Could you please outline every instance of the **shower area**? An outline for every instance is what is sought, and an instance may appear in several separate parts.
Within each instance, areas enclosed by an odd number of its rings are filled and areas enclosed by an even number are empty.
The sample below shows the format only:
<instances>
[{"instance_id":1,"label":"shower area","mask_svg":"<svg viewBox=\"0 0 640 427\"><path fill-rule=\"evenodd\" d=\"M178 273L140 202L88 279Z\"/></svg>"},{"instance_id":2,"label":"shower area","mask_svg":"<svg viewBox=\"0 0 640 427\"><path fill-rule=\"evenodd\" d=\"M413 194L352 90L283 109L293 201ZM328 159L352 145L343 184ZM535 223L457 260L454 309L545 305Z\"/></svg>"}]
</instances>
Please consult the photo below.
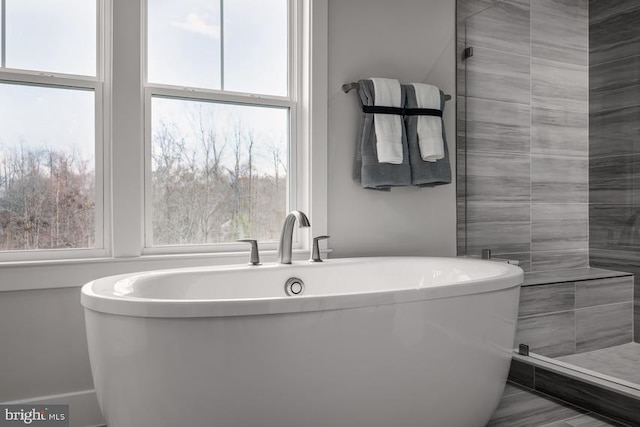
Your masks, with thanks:
<instances>
[{"instance_id":1,"label":"shower area","mask_svg":"<svg viewBox=\"0 0 640 427\"><path fill-rule=\"evenodd\" d=\"M640 277L640 24L640 3L636 0L457 0L457 93L458 255L478 256L483 249L491 249L493 257L517 261L527 274L522 290L516 344L525 344L532 357L549 366L554 365L619 386L640 397L640 292L634 288L634 277Z\"/></svg>"}]
</instances>

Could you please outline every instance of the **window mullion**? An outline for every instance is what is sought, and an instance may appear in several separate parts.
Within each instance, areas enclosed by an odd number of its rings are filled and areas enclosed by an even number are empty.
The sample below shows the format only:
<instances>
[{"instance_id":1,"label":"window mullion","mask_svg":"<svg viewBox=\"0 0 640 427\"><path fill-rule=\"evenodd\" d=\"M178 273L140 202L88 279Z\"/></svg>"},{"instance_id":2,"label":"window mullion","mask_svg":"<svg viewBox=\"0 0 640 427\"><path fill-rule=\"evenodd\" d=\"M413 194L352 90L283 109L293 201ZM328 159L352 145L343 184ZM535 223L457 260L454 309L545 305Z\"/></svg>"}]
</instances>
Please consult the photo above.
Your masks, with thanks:
<instances>
[{"instance_id":1,"label":"window mullion","mask_svg":"<svg viewBox=\"0 0 640 427\"><path fill-rule=\"evenodd\" d=\"M306 192L308 206L313 213L313 221L311 229L312 235L328 234L327 229L328 218L327 205L327 196L328 156L327 147L328 135L327 130L328 98L328 71L327 67L328 47L328 0L313 0L305 2L305 16L309 27L305 33L305 37L301 39L304 45L303 49L309 56L297 64L303 69L298 75L302 76L304 90L301 95L301 104L305 110L312 113L304 116L304 136L308 141L305 145L308 151L304 164L307 169L304 174L308 180Z\"/></svg>"},{"instance_id":2,"label":"window mullion","mask_svg":"<svg viewBox=\"0 0 640 427\"><path fill-rule=\"evenodd\" d=\"M105 134L104 129L104 94L103 87L99 87L94 93L95 99L95 143L94 147L95 151L95 220L94 224L95 230L95 246L98 248L106 248L105 235L106 228L105 225L105 178L104 143L104 138Z\"/></svg>"},{"instance_id":3,"label":"window mullion","mask_svg":"<svg viewBox=\"0 0 640 427\"><path fill-rule=\"evenodd\" d=\"M287 86L263 91L280 95L262 95L259 86L233 83L238 92L225 90L233 77L240 78L241 74L225 76L225 26L232 30L231 16L242 12L223 0L219 0L220 89L186 86L199 83L175 77L171 79L154 78L154 83L144 82L144 213L145 221L143 254L234 251L245 247L227 241L232 241L246 233L266 241L277 240L281 218L285 213L285 195L289 206L309 209L305 199L296 193L305 191L305 185L298 185L297 180L307 172L307 168L300 169L300 160L306 150L298 146L306 141L299 137L302 127L299 122L306 109L298 105L300 93L299 62L303 58L298 52L301 20L299 0L285 0L288 6L285 12L284 2L276 2L279 20L288 27L286 67L281 62L278 69L288 74ZM143 67L158 67L153 58L148 58L146 49L143 53ZM284 53L285 44L278 44L277 52ZM194 112L203 110L208 122ZM153 7L153 1L143 0L148 7ZM175 26L183 26L182 22L169 21ZM215 189L217 196L203 189ZM202 120L190 125L189 120ZM152 47L154 33L150 33ZM211 155L215 159L211 168ZM176 185L175 180L185 180ZM216 68L206 68L215 72Z\"/></svg>"},{"instance_id":4,"label":"window mullion","mask_svg":"<svg viewBox=\"0 0 640 427\"><path fill-rule=\"evenodd\" d=\"M151 109L152 91L146 87L144 90L144 176L144 209L143 213L144 217L143 231L144 233L143 237L144 241L143 250L144 254L147 247L152 246L153 238L152 215L152 194L151 190L152 180L152 166L151 162L152 156L152 142L151 119Z\"/></svg>"},{"instance_id":5,"label":"window mullion","mask_svg":"<svg viewBox=\"0 0 640 427\"><path fill-rule=\"evenodd\" d=\"M113 0L113 28L119 29L112 34L112 136L112 189L112 241L114 257L135 257L140 255L143 242L142 226L143 222L143 150L141 142L143 138L143 94L142 63L143 59L142 38L142 1Z\"/></svg>"},{"instance_id":6,"label":"window mullion","mask_svg":"<svg viewBox=\"0 0 640 427\"><path fill-rule=\"evenodd\" d=\"M98 80L105 81L105 71L104 67L105 63L105 35L106 27L109 23L107 16L106 5L109 0L96 0L96 32L97 30L96 39L96 76Z\"/></svg>"},{"instance_id":7,"label":"window mullion","mask_svg":"<svg viewBox=\"0 0 640 427\"><path fill-rule=\"evenodd\" d=\"M220 80L221 78L220 85L220 89L224 90L225 86L224 81L225 65L224 67L225 56L224 39L225 35L224 22L224 0L220 0Z\"/></svg>"},{"instance_id":8,"label":"window mullion","mask_svg":"<svg viewBox=\"0 0 640 427\"><path fill-rule=\"evenodd\" d=\"M6 68L6 0L0 0L0 22L1 32L0 36L1 40L0 47L0 68Z\"/></svg>"}]
</instances>

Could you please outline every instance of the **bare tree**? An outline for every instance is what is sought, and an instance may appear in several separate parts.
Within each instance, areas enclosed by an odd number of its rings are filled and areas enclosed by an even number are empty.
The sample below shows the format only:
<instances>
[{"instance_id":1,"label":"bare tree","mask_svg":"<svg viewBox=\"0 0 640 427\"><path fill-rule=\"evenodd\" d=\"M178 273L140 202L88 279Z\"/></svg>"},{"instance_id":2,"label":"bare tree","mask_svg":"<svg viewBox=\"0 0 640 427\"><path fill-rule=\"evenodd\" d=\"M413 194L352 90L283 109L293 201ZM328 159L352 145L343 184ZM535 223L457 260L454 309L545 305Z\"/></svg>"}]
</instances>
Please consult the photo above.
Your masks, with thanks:
<instances>
[{"instance_id":1,"label":"bare tree","mask_svg":"<svg viewBox=\"0 0 640 427\"><path fill-rule=\"evenodd\" d=\"M236 117L219 120L212 109L205 106L188 110L190 135L188 140L180 135L178 126L170 123L160 126L153 136L153 231L155 244L191 244L233 241L240 237L251 235L258 238L272 240L276 238L286 202L285 179L282 155L276 143L271 144L276 149L274 175L257 167L260 157L270 155L270 140Z\"/></svg>"},{"instance_id":2,"label":"bare tree","mask_svg":"<svg viewBox=\"0 0 640 427\"><path fill-rule=\"evenodd\" d=\"M22 144L15 147L0 147L0 168L2 172L0 195L0 248L4 250L23 250L90 247L94 245L95 186L93 169L73 151L69 152L56 151L52 149L34 149Z\"/></svg>"}]
</instances>

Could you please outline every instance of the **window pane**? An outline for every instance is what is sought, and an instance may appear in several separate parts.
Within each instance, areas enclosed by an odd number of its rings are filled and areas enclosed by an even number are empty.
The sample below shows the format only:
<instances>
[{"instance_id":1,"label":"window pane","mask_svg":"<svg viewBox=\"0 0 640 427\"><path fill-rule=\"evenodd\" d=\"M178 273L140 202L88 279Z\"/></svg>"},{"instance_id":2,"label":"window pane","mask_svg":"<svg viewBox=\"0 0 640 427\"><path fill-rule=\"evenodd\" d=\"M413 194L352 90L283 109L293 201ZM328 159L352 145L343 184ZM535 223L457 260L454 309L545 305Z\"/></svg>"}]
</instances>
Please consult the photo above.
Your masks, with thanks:
<instances>
[{"instance_id":1,"label":"window pane","mask_svg":"<svg viewBox=\"0 0 640 427\"><path fill-rule=\"evenodd\" d=\"M95 143L94 92L86 90L63 89L0 83L0 115L3 123L0 127L0 250L25 250L93 247L95 238L94 223L95 199Z\"/></svg>"},{"instance_id":2,"label":"window pane","mask_svg":"<svg viewBox=\"0 0 640 427\"><path fill-rule=\"evenodd\" d=\"M96 76L96 61L96 0L6 0L6 66L10 68Z\"/></svg>"},{"instance_id":3,"label":"window pane","mask_svg":"<svg viewBox=\"0 0 640 427\"><path fill-rule=\"evenodd\" d=\"M286 211L286 187L289 110L282 108L270 108L172 99L156 97L152 99L152 224L154 245L170 245L232 242L239 238L248 237L272 241L278 239L282 220Z\"/></svg>"},{"instance_id":4,"label":"window pane","mask_svg":"<svg viewBox=\"0 0 640 427\"><path fill-rule=\"evenodd\" d=\"M148 0L148 82L212 89L220 89L220 60L221 50L219 1L201 0Z\"/></svg>"},{"instance_id":5,"label":"window pane","mask_svg":"<svg viewBox=\"0 0 640 427\"><path fill-rule=\"evenodd\" d=\"M232 91L286 96L288 80L288 13L287 0L235 0L224 2L224 89Z\"/></svg>"}]
</instances>

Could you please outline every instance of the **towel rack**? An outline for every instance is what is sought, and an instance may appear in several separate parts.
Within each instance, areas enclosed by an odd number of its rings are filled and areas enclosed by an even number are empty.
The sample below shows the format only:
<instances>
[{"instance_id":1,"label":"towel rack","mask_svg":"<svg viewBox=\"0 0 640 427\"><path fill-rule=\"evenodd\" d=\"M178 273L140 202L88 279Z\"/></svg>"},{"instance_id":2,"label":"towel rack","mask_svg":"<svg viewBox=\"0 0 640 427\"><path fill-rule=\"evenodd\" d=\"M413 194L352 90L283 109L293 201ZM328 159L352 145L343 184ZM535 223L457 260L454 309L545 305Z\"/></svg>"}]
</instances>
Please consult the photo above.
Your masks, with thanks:
<instances>
[{"instance_id":1,"label":"towel rack","mask_svg":"<svg viewBox=\"0 0 640 427\"><path fill-rule=\"evenodd\" d=\"M358 82L354 82L350 83L347 83L342 85L342 90L346 93L347 93L354 89L358 89L360 86ZM447 94L445 94L445 101L448 101L452 99L451 95Z\"/></svg>"}]
</instances>

